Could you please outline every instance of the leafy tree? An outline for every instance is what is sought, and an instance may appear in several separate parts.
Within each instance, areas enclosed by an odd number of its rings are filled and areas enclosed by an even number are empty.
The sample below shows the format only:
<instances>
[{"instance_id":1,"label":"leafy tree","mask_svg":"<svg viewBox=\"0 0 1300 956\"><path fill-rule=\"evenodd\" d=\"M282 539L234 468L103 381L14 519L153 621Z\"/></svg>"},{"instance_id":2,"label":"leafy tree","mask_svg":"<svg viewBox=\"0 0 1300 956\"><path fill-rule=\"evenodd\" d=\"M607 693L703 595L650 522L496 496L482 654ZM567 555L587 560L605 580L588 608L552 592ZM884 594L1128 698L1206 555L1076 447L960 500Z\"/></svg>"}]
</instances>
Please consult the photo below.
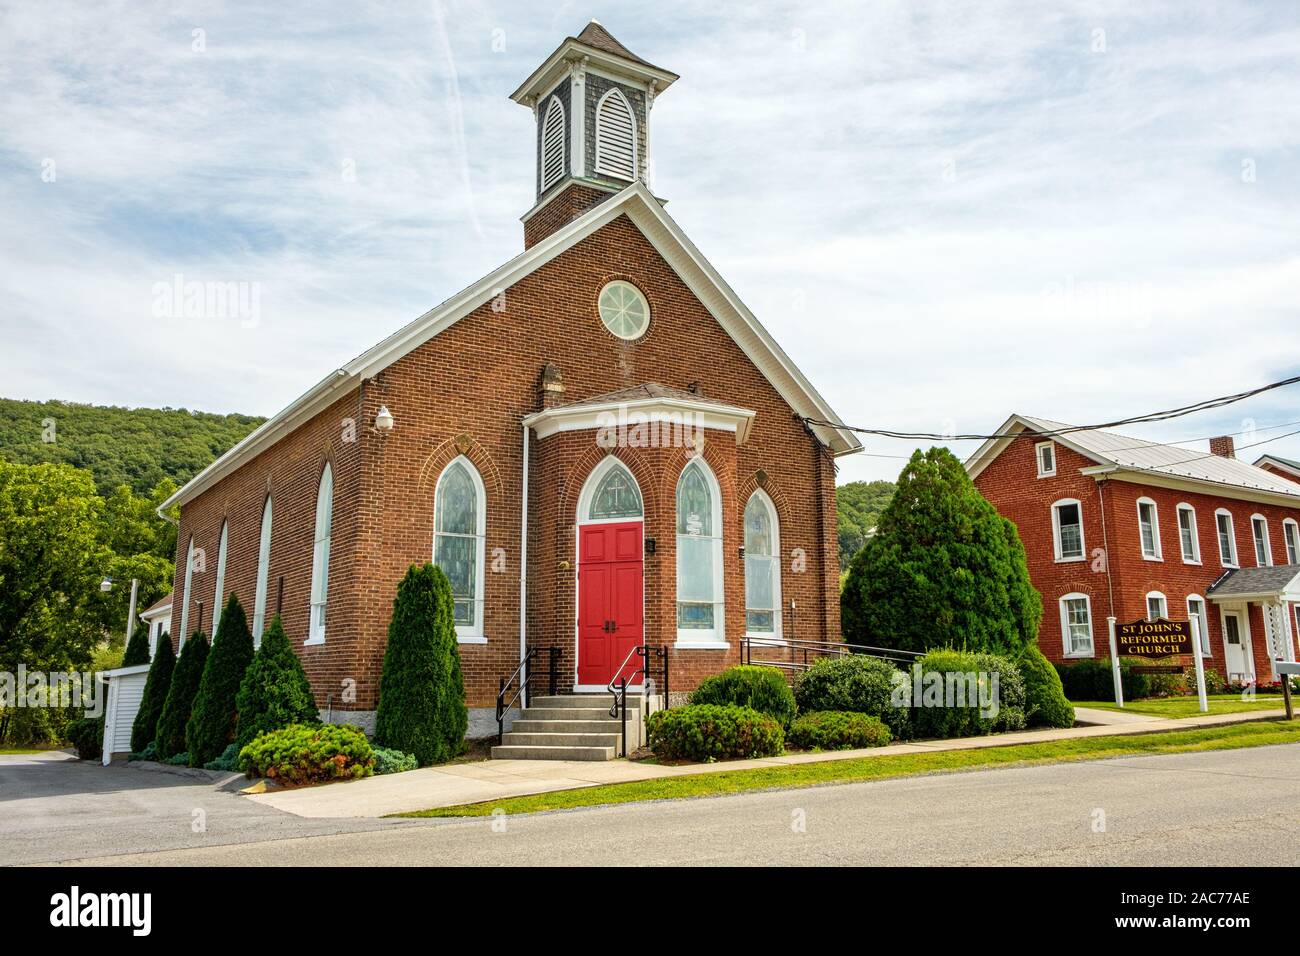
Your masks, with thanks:
<instances>
[{"instance_id":1,"label":"leafy tree","mask_svg":"<svg viewBox=\"0 0 1300 956\"><path fill-rule=\"evenodd\" d=\"M246 671L254 656L253 642L245 612L236 595L232 593L223 610L185 731L186 751L190 754L190 766L200 767L220 756L229 744L235 741L237 717L236 698Z\"/></svg>"},{"instance_id":2,"label":"leafy tree","mask_svg":"<svg viewBox=\"0 0 1300 956\"><path fill-rule=\"evenodd\" d=\"M843 634L848 642L915 650L942 647L1016 655L1035 640L1042 611L1040 596L1030 582L1024 551L1015 528L975 488L961 463L945 448L933 448L926 452L916 451L902 472L893 498L881 515L875 532L852 563L842 597Z\"/></svg>"},{"instance_id":3,"label":"leafy tree","mask_svg":"<svg viewBox=\"0 0 1300 956\"><path fill-rule=\"evenodd\" d=\"M308 679L298 657L288 639L277 614L264 633L261 644L244 674L236 699L236 709L238 713L236 744L241 750L263 732L281 729L294 724L318 723L319 715Z\"/></svg>"},{"instance_id":4,"label":"leafy tree","mask_svg":"<svg viewBox=\"0 0 1300 956\"><path fill-rule=\"evenodd\" d=\"M452 590L444 572L431 564L413 565L399 584L391 618L381 680L375 739L383 746L414 754L422 766L447 761L462 751L469 720L454 626Z\"/></svg>"},{"instance_id":5,"label":"leafy tree","mask_svg":"<svg viewBox=\"0 0 1300 956\"><path fill-rule=\"evenodd\" d=\"M127 645L121 666L135 666L150 663L148 637L149 625L141 620L137 625Z\"/></svg>"},{"instance_id":6,"label":"leafy tree","mask_svg":"<svg viewBox=\"0 0 1300 956\"><path fill-rule=\"evenodd\" d=\"M839 556L841 569L847 569L855 555L860 551L867 539L868 532L876 526L880 515L894 494L895 484L887 481L856 481L839 486L836 490Z\"/></svg>"},{"instance_id":7,"label":"leafy tree","mask_svg":"<svg viewBox=\"0 0 1300 956\"><path fill-rule=\"evenodd\" d=\"M159 636L158 643L146 680L141 703L132 727L131 748L133 752L142 752L148 744L156 739L158 723L168 695L176 662L169 635L164 633Z\"/></svg>"},{"instance_id":8,"label":"leafy tree","mask_svg":"<svg viewBox=\"0 0 1300 956\"><path fill-rule=\"evenodd\" d=\"M185 644L177 661L164 705L158 721L156 740L159 759L165 760L183 752L186 744L185 733L208 657L209 645L206 636L201 632L196 631Z\"/></svg>"}]
</instances>

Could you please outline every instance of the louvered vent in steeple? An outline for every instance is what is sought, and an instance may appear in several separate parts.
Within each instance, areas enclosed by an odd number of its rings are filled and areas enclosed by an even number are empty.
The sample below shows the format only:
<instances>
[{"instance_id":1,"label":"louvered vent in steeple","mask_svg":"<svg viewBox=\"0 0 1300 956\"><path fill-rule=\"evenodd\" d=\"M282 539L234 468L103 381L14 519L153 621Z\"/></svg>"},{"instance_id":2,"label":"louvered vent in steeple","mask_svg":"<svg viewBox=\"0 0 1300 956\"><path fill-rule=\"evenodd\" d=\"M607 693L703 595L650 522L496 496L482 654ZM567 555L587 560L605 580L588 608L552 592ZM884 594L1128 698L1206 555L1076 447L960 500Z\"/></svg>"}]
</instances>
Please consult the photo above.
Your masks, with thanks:
<instances>
[{"instance_id":1,"label":"louvered vent in steeple","mask_svg":"<svg viewBox=\"0 0 1300 956\"><path fill-rule=\"evenodd\" d=\"M543 192L563 177L566 167L566 156L565 145L566 135L565 112L562 104L556 96L550 100L544 119L542 134L542 161L541 188Z\"/></svg>"},{"instance_id":2,"label":"louvered vent in steeple","mask_svg":"<svg viewBox=\"0 0 1300 956\"><path fill-rule=\"evenodd\" d=\"M622 92L615 88L608 91L598 103L596 113L596 173L628 180L636 178L637 160L636 128L632 109Z\"/></svg>"}]
</instances>

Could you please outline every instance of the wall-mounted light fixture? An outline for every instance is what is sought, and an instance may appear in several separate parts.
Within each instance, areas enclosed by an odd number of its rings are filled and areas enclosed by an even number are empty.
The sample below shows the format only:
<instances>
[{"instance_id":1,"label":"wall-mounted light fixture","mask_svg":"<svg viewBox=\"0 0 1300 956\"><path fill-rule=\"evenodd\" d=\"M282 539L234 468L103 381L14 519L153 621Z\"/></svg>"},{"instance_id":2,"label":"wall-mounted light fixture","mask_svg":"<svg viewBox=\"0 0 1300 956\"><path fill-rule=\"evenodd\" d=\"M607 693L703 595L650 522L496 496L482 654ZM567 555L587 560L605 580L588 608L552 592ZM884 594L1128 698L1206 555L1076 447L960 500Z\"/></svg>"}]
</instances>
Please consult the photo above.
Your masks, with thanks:
<instances>
[{"instance_id":1,"label":"wall-mounted light fixture","mask_svg":"<svg viewBox=\"0 0 1300 956\"><path fill-rule=\"evenodd\" d=\"M374 428L380 432L388 432L394 429L395 419L385 404L381 406L375 417Z\"/></svg>"}]
</instances>

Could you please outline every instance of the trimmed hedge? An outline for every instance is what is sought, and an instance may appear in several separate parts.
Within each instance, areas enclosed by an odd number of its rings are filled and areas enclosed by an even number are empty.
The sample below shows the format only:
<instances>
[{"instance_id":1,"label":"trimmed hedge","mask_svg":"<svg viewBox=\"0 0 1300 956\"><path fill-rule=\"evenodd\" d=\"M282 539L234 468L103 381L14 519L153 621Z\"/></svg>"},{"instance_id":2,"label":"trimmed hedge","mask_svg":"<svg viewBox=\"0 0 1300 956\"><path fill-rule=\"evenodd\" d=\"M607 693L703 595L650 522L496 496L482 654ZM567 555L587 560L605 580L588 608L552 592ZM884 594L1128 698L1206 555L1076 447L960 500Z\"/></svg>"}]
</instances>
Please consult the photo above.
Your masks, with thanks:
<instances>
[{"instance_id":1,"label":"trimmed hedge","mask_svg":"<svg viewBox=\"0 0 1300 956\"><path fill-rule=\"evenodd\" d=\"M168 633L163 633L159 636L154 657L147 675L141 703L132 727L131 746L133 752L143 752L156 740L158 722L168 694L176 662L176 658Z\"/></svg>"},{"instance_id":2,"label":"trimmed hedge","mask_svg":"<svg viewBox=\"0 0 1300 956\"><path fill-rule=\"evenodd\" d=\"M397 750L376 746L371 746L375 760L374 775L383 775L410 771L418 768L418 760L412 755Z\"/></svg>"},{"instance_id":3,"label":"trimmed hedge","mask_svg":"<svg viewBox=\"0 0 1300 956\"><path fill-rule=\"evenodd\" d=\"M781 753L784 745L784 734L778 720L751 708L733 705L693 704L682 707L658 711L651 715L647 724L650 745L660 759L708 762L724 759L772 756Z\"/></svg>"},{"instance_id":4,"label":"trimmed hedge","mask_svg":"<svg viewBox=\"0 0 1300 956\"><path fill-rule=\"evenodd\" d=\"M1025 682L1026 694L1025 712L1028 726L1073 727L1075 719L1074 710L1065 695L1060 678L1056 670L1036 646L1030 646L1021 657L1019 664Z\"/></svg>"},{"instance_id":5,"label":"trimmed hedge","mask_svg":"<svg viewBox=\"0 0 1300 956\"><path fill-rule=\"evenodd\" d=\"M706 678L690 696L691 704L731 705L746 706L776 719L783 728L788 728L796 714L796 701L782 671L772 667L753 665L738 665Z\"/></svg>"},{"instance_id":6,"label":"trimmed hedge","mask_svg":"<svg viewBox=\"0 0 1300 956\"><path fill-rule=\"evenodd\" d=\"M319 715L309 681L277 614L266 629L261 644L243 675L235 700L238 715L235 741L240 751L262 733L280 729L295 724L312 724L318 721Z\"/></svg>"},{"instance_id":7,"label":"trimmed hedge","mask_svg":"<svg viewBox=\"0 0 1300 956\"><path fill-rule=\"evenodd\" d=\"M1088 659L1066 664L1058 663L1054 665L1061 679L1065 696L1071 701L1109 701L1115 699L1110 657L1098 659ZM1161 681L1152 679L1158 675L1134 673L1133 669L1140 666L1150 666L1150 662L1127 657L1120 657L1121 682L1125 700L1138 700L1158 695L1161 691Z\"/></svg>"},{"instance_id":8,"label":"trimmed hedge","mask_svg":"<svg viewBox=\"0 0 1300 956\"><path fill-rule=\"evenodd\" d=\"M96 718L78 718L69 722L66 732L69 741L76 749L78 758L84 760L94 760L102 757L102 746L105 727L105 719L102 715Z\"/></svg>"},{"instance_id":9,"label":"trimmed hedge","mask_svg":"<svg viewBox=\"0 0 1300 956\"><path fill-rule=\"evenodd\" d=\"M822 711L802 715L794 721L788 739L791 746L797 749L812 750L840 750L882 746L890 743L891 737L888 727L878 718L855 712L841 711Z\"/></svg>"},{"instance_id":10,"label":"trimmed hedge","mask_svg":"<svg viewBox=\"0 0 1300 956\"><path fill-rule=\"evenodd\" d=\"M908 694L911 698L911 725L916 737L943 738L982 735L996 732L1022 729L1025 725L1026 687L1018 665L1010 658L989 654L973 654L957 650L946 649L930 651L918 663L920 670L920 698L915 697L916 677L909 681ZM981 707L981 699L991 702L987 709ZM995 698L993 694L994 674L997 681Z\"/></svg>"},{"instance_id":11,"label":"trimmed hedge","mask_svg":"<svg viewBox=\"0 0 1300 956\"><path fill-rule=\"evenodd\" d=\"M374 753L363 732L351 725L314 725L298 724L260 735L240 751L238 767L250 778L261 776L292 784L303 784L342 779L354 779L372 775L375 762Z\"/></svg>"},{"instance_id":12,"label":"trimmed hedge","mask_svg":"<svg viewBox=\"0 0 1300 956\"><path fill-rule=\"evenodd\" d=\"M159 758L168 763L172 757L186 751L185 732L207 660L209 646L205 634L196 631L185 644L177 661L164 705L158 721L156 738Z\"/></svg>"},{"instance_id":13,"label":"trimmed hedge","mask_svg":"<svg viewBox=\"0 0 1300 956\"><path fill-rule=\"evenodd\" d=\"M820 659L799 677L794 688L794 695L800 712L827 711L851 711L879 718L888 726L893 739L907 739L910 735L910 715L907 706L895 706L894 687L905 676L891 662L878 658L854 655Z\"/></svg>"},{"instance_id":14,"label":"trimmed hedge","mask_svg":"<svg viewBox=\"0 0 1300 956\"><path fill-rule=\"evenodd\" d=\"M415 755L421 766L446 762L462 753L469 720L454 624L454 606L450 584L444 572L430 563L411 565L398 587L392 613L381 678L375 737L380 745Z\"/></svg>"},{"instance_id":15,"label":"trimmed hedge","mask_svg":"<svg viewBox=\"0 0 1300 956\"><path fill-rule=\"evenodd\" d=\"M200 767L218 759L226 748L235 742L237 717L236 698L246 671L254 655L253 643L245 612L236 595L232 592L223 610L186 727L186 747L191 757L191 766Z\"/></svg>"}]
</instances>

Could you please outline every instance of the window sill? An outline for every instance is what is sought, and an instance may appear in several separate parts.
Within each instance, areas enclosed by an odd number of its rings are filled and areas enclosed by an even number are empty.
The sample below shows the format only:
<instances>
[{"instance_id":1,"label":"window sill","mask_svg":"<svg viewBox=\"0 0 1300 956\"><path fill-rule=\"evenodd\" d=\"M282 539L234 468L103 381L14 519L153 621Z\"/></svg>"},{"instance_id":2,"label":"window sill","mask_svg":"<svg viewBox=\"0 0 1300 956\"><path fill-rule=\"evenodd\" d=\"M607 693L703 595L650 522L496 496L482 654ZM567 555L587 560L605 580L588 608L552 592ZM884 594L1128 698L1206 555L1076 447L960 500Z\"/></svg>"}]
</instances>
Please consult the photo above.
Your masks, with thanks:
<instances>
[{"instance_id":1,"label":"window sill","mask_svg":"<svg viewBox=\"0 0 1300 956\"><path fill-rule=\"evenodd\" d=\"M789 646L788 641L779 635L755 633L747 633L743 636L754 646L759 647L784 647Z\"/></svg>"},{"instance_id":2,"label":"window sill","mask_svg":"<svg viewBox=\"0 0 1300 956\"><path fill-rule=\"evenodd\" d=\"M1085 653L1085 652L1068 653L1064 654L1062 658L1071 660L1084 659L1095 659L1095 651Z\"/></svg>"},{"instance_id":3,"label":"window sill","mask_svg":"<svg viewBox=\"0 0 1300 956\"><path fill-rule=\"evenodd\" d=\"M1181 560L1185 565L1196 566L1202 566L1203 562L1198 559L1189 559L1185 557Z\"/></svg>"},{"instance_id":4,"label":"window sill","mask_svg":"<svg viewBox=\"0 0 1300 956\"><path fill-rule=\"evenodd\" d=\"M1060 564L1071 563L1077 563L1086 561L1087 559L1086 555L1080 555L1076 557L1058 557L1054 559L1056 563Z\"/></svg>"},{"instance_id":5,"label":"window sill","mask_svg":"<svg viewBox=\"0 0 1300 956\"><path fill-rule=\"evenodd\" d=\"M690 640L679 638L674 645L675 649L727 650L732 646L725 641Z\"/></svg>"},{"instance_id":6,"label":"window sill","mask_svg":"<svg viewBox=\"0 0 1300 956\"><path fill-rule=\"evenodd\" d=\"M1156 562L1163 563L1163 559L1162 555L1149 555L1144 553L1142 556L1144 560L1152 562Z\"/></svg>"},{"instance_id":7,"label":"window sill","mask_svg":"<svg viewBox=\"0 0 1300 956\"><path fill-rule=\"evenodd\" d=\"M322 634L321 636L311 637L303 642L303 646L320 646L325 644L325 638Z\"/></svg>"},{"instance_id":8,"label":"window sill","mask_svg":"<svg viewBox=\"0 0 1300 956\"><path fill-rule=\"evenodd\" d=\"M485 645L489 642L485 635L473 635L471 634L465 635L457 634L457 643L464 645L470 644Z\"/></svg>"}]
</instances>

